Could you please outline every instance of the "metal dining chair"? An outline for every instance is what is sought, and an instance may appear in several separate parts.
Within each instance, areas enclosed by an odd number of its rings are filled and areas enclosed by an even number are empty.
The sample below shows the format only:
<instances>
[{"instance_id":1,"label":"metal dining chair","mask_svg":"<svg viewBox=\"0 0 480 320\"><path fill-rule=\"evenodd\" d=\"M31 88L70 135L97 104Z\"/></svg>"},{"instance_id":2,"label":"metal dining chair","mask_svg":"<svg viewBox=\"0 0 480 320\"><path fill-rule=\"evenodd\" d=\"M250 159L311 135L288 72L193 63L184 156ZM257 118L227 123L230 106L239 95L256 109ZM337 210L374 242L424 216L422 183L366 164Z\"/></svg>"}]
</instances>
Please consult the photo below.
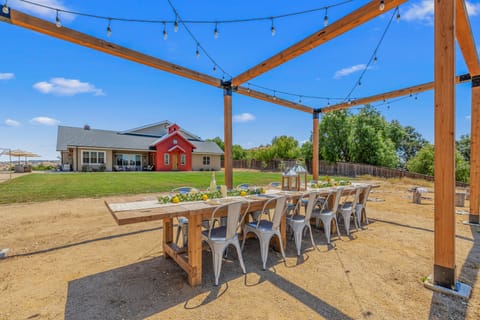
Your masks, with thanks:
<instances>
[{"instance_id":1,"label":"metal dining chair","mask_svg":"<svg viewBox=\"0 0 480 320\"><path fill-rule=\"evenodd\" d=\"M330 237L331 229L331 225L332 219L335 223L337 232L339 238L341 238L337 219L336 215L340 199L344 188L340 187L335 190L330 191L327 198L323 203L322 207L313 211L312 215L316 220L316 227L320 226L319 225L319 221L321 220L323 224L327 242L327 244L330 244L331 236ZM328 208L331 197L335 197L334 199L334 203L332 208Z\"/></svg>"},{"instance_id":2,"label":"metal dining chair","mask_svg":"<svg viewBox=\"0 0 480 320\"><path fill-rule=\"evenodd\" d=\"M280 231L280 225L282 217L286 211L286 197L277 197L269 199L264 204L259 217L254 221L247 223L244 228L243 239L241 247L243 251L247 234L251 232L255 233L259 241L262 261L264 271L266 268L266 263L268 255L270 241L275 234L279 240L281 253L284 260L285 260L285 256ZM272 219L267 208L271 206L272 202L276 202ZM262 219L265 215L268 219Z\"/></svg>"},{"instance_id":3,"label":"metal dining chair","mask_svg":"<svg viewBox=\"0 0 480 320\"><path fill-rule=\"evenodd\" d=\"M357 231L358 231L358 225L356 215L356 207L359 200L360 194L364 189L360 187L355 187L355 192L348 195L343 203L339 205L338 212L341 216L343 220L345 229L347 236L351 235L350 234L350 223L353 215L354 224Z\"/></svg>"},{"instance_id":4,"label":"metal dining chair","mask_svg":"<svg viewBox=\"0 0 480 320\"><path fill-rule=\"evenodd\" d=\"M305 227L309 230L311 241L314 248L316 247L313 237L312 230L310 224L310 220L313 209L316 203L317 193L315 192L307 192L302 195L300 199L299 198L296 205L297 207L293 210L293 214L287 216L287 224L292 230L296 246L297 251L297 255L300 255L302 240ZM302 205L302 200L305 198L309 199L305 211L305 215L301 215L300 213Z\"/></svg>"},{"instance_id":5,"label":"metal dining chair","mask_svg":"<svg viewBox=\"0 0 480 320\"><path fill-rule=\"evenodd\" d=\"M368 185L363 188L363 198L361 202L357 203L356 208L356 216L358 223L358 224L361 228L361 225L362 215L364 215L366 224L368 225L368 220L366 212L366 203L368 199L369 194L371 190L371 185Z\"/></svg>"},{"instance_id":6,"label":"metal dining chair","mask_svg":"<svg viewBox=\"0 0 480 320\"><path fill-rule=\"evenodd\" d=\"M177 218L178 222L176 238L175 243L178 245L180 234L182 234L183 246L183 247L187 247L188 243L188 219L185 217L181 216ZM200 191L199 190L193 187L180 187L172 190L171 193L180 194L196 193Z\"/></svg>"},{"instance_id":7,"label":"metal dining chair","mask_svg":"<svg viewBox=\"0 0 480 320\"><path fill-rule=\"evenodd\" d=\"M216 207L212 213L208 230L202 231L202 240L208 244L212 251L213 265L215 281L215 285L218 285L222 265L223 257L226 248L232 245L236 248L240 265L245 275L246 271L240 246L238 235L243 220L250 206L248 201L243 200L241 201L233 202ZM219 214L224 212L224 210L227 210L227 222L225 226L221 226L215 227L215 221L219 219ZM248 205L242 215L242 205L246 204Z\"/></svg>"}]
</instances>

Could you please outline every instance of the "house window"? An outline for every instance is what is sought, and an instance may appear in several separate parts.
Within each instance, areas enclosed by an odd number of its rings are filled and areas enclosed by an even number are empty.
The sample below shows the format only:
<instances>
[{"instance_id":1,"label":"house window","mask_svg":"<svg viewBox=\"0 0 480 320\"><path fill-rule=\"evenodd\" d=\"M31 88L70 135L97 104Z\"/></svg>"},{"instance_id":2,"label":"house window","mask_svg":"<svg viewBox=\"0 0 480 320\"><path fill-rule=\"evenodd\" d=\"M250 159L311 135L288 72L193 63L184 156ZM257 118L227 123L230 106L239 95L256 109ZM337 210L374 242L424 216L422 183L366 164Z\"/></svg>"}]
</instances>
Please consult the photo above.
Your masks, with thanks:
<instances>
[{"instance_id":1,"label":"house window","mask_svg":"<svg viewBox=\"0 0 480 320\"><path fill-rule=\"evenodd\" d=\"M96 165L105 163L105 152L103 151L82 151L82 160L83 164L91 164Z\"/></svg>"},{"instance_id":2,"label":"house window","mask_svg":"<svg viewBox=\"0 0 480 320\"><path fill-rule=\"evenodd\" d=\"M203 156L203 165L210 165L210 157L208 156Z\"/></svg>"},{"instance_id":3,"label":"house window","mask_svg":"<svg viewBox=\"0 0 480 320\"><path fill-rule=\"evenodd\" d=\"M165 165L169 165L169 163L170 157L168 153L165 153L164 156L164 163Z\"/></svg>"},{"instance_id":4,"label":"house window","mask_svg":"<svg viewBox=\"0 0 480 320\"><path fill-rule=\"evenodd\" d=\"M186 161L186 155L185 154L181 154L181 165L185 165Z\"/></svg>"}]
</instances>

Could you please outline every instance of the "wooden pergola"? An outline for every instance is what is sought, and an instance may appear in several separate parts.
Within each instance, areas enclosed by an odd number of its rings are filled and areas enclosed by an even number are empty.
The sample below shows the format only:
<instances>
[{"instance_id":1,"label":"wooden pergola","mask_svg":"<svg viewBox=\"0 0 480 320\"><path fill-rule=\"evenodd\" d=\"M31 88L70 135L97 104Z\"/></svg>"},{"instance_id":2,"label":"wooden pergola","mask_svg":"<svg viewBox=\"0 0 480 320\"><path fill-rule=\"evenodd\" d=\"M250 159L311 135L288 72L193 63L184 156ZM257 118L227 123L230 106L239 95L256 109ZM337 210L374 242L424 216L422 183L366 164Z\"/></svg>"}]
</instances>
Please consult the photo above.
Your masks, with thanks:
<instances>
[{"instance_id":1,"label":"wooden pergola","mask_svg":"<svg viewBox=\"0 0 480 320\"><path fill-rule=\"evenodd\" d=\"M467 81L472 82L471 107L471 163L470 186L470 209L469 222L479 225L480 197L480 65L464 0L435 0L434 31L434 82L418 85L322 108L315 108L276 97L241 86L246 82L329 41L346 32L406 2L408 0L384 0L384 11L379 10L380 0L373 0L356 10L240 74L229 81L223 81L219 79L88 35L65 27L58 28L54 23L11 9L8 14L0 12L0 20L15 25L96 50L142 64L212 86L223 89L224 103L225 182L228 187L232 187L233 181L232 156L232 94L236 93L300 111L313 114L313 149L312 170L314 180L318 178L319 148L319 114L352 107L357 105L421 92L434 89L434 133L435 144L435 199L434 268L433 279L435 284L445 288L454 289L456 284L455 269L455 84ZM469 75L455 76L455 39L456 38L469 71Z\"/></svg>"}]
</instances>

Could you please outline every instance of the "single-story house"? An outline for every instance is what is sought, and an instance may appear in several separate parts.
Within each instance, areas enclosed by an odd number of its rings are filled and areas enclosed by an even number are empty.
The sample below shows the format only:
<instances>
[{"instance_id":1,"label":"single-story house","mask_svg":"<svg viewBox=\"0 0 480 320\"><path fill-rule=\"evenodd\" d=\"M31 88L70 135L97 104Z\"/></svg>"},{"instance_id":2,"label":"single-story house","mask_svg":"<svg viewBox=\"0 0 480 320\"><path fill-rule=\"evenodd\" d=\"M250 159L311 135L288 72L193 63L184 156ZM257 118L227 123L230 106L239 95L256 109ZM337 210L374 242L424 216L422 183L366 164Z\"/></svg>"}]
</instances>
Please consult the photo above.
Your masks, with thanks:
<instances>
[{"instance_id":1,"label":"single-story house","mask_svg":"<svg viewBox=\"0 0 480 320\"><path fill-rule=\"evenodd\" d=\"M57 150L61 155L61 162L63 170L81 171L134 171L145 170L168 171L221 170L221 158L223 151L215 142L203 141L200 137L193 134L168 121L163 121L158 123L148 125L120 132L108 130L92 129L87 125L82 128L62 126L58 126L57 143Z\"/></svg>"}]
</instances>

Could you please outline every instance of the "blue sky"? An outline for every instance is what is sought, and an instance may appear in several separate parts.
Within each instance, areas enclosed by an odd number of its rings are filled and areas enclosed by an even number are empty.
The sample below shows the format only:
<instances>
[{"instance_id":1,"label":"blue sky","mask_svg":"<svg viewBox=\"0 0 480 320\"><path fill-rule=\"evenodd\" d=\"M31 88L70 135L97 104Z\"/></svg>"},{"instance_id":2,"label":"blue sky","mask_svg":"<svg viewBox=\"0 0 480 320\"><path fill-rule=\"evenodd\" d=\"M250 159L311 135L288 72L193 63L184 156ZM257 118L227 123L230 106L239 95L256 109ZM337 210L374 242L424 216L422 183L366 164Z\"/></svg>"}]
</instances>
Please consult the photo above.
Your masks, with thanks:
<instances>
[{"instance_id":1,"label":"blue sky","mask_svg":"<svg viewBox=\"0 0 480 320\"><path fill-rule=\"evenodd\" d=\"M86 124L99 129L124 130L167 119L204 138L223 137L223 99L222 90L5 23L0 23L2 46L0 53L0 148L23 149L40 154L42 159L55 159L58 154L55 149L57 125L80 126ZM282 91L308 96L344 98L357 81L372 55L392 15L390 11L378 17L250 81L254 85L274 89L279 97L298 101L300 97L288 96L278 92ZM378 61L367 69L359 87L353 92L352 97L363 97L427 82L433 81L433 0L413 0L399 7L401 18L391 24L377 53ZM214 24L187 24L190 30L218 65L226 71L225 77L235 76L322 28L325 12L321 10L312 13L274 20L275 36L271 34L271 20L234 24L218 23L219 37L214 39ZM106 36L108 20L94 19L60 12L59 16L63 26L220 78L224 74L219 70L213 73L213 64L202 51L196 58L196 44L182 25L175 33L172 24L167 24L168 40L163 39L163 24L155 24L112 21L110 38ZM233 98L233 142L247 148L269 143L274 136L289 135L302 142L309 138L312 128L312 115L235 94ZM343 1L291 1L287 0L265 1L185 1L171 0L183 20L222 20L271 16L334 5ZM174 21L175 16L167 0L124 1L32 0L52 7L107 17ZM378 106L387 120L397 119L404 125L412 125L427 139L433 142L433 92L426 92L414 97ZM470 132L470 83L457 86L456 136ZM9 7L55 22L56 11L33 6L19 0L8 0ZM477 50L480 46L480 0L467 2ZM327 9L330 24L367 2L356 0ZM302 98L302 103L316 108L327 106L327 100ZM467 73L461 52L457 50L456 74Z\"/></svg>"}]
</instances>

